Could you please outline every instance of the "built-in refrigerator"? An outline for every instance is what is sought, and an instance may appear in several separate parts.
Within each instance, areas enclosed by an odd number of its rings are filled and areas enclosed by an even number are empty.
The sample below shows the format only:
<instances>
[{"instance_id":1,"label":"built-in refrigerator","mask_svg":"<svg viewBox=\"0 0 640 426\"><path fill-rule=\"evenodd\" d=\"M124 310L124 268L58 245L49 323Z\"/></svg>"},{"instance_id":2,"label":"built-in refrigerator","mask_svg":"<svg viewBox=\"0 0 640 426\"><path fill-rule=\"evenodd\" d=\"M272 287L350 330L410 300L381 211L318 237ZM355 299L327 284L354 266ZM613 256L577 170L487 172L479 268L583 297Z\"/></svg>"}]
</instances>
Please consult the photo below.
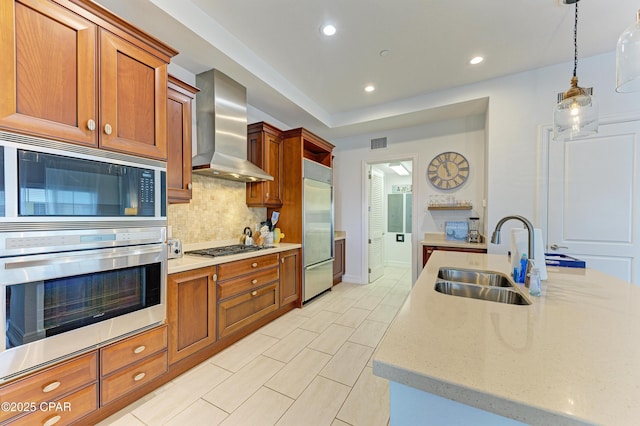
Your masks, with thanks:
<instances>
[{"instance_id":1,"label":"built-in refrigerator","mask_svg":"<svg viewBox=\"0 0 640 426\"><path fill-rule=\"evenodd\" d=\"M303 265L304 269L303 280L303 298L304 302L331 288L333 281L334 242L333 207L332 169L318 163L305 159L303 171Z\"/></svg>"}]
</instances>

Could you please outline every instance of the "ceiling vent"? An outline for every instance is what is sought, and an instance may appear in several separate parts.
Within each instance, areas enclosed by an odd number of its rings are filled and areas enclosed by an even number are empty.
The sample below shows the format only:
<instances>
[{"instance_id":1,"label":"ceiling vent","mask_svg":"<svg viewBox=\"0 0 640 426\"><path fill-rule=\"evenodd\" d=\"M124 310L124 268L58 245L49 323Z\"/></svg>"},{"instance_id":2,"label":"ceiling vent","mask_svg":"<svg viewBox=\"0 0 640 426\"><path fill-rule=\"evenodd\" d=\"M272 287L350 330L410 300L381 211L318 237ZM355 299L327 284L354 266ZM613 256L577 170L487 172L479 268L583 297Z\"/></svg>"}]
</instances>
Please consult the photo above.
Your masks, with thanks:
<instances>
[{"instance_id":1,"label":"ceiling vent","mask_svg":"<svg viewBox=\"0 0 640 426\"><path fill-rule=\"evenodd\" d=\"M371 139L371 150L382 149L388 148L387 147L387 137L383 137L379 138Z\"/></svg>"}]
</instances>

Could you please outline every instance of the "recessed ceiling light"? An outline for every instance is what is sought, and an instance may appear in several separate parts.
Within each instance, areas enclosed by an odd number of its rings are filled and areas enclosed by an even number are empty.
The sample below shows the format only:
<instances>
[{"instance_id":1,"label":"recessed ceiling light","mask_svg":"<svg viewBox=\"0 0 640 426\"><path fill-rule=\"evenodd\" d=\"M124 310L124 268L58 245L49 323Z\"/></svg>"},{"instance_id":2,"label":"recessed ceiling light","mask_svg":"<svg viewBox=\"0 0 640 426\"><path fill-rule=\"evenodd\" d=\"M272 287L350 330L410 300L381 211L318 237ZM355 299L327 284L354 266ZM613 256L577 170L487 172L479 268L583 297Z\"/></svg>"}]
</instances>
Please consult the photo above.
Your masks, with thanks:
<instances>
[{"instance_id":1,"label":"recessed ceiling light","mask_svg":"<svg viewBox=\"0 0 640 426\"><path fill-rule=\"evenodd\" d=\"M390 51L388 50L381 50L379 53L379 54L381 57L385 57L389 55Z\"/></svg>"},{"instance_id":2,"label":"recessed ceiling light","mask_svg":"<svg viewBox=\"0 0 640 426\"><path fill-rule=\"evenodd\" d=\"M368 85L363 89L367 92L373 92L375 89L376 88L372 85Z\"/></svg>"},{"instance_id":3,"label":"recessed ceiling light","mask_svg":"<svg viewBox=\"0 0 640 426\"><path fill-rule=\"evenodd\" d=\"M477 56L475 57L474 57L468 62L472 65L476 65L482 62L483 62L484 58L481 56Z\"/></svg>"},{"instance_id":4,"label":"recessed ceiling light","mask_svg":"<svg viewBox=\"0 0 640 426\"><path fill-rule=\"evenodd\" d=\"M333 36L336 32L337 31L335 26L331 24L327 24L322 27L322 33L327 36Z\"/></svg>"}]
</instances>

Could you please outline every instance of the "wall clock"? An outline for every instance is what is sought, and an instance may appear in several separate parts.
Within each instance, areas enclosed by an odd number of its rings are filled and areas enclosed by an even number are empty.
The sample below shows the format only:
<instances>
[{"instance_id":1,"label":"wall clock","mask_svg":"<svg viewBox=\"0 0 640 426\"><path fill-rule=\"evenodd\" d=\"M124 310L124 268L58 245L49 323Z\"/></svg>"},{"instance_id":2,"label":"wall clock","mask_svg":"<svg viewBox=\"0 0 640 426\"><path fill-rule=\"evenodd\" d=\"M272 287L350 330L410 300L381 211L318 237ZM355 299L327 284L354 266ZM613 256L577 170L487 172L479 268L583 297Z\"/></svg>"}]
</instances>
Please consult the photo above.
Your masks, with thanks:
<instances>
[{"instance_id":1,"label":"wall clock","mask_svg":"<svg viewBox=\"0 0 640 426\"><path fill-rule=\"evenodd\" d=\"M469 162L462 154L455 152L445 152L438 155L432 159L427 168L426 175L426 179L432 183L436 188L443 189L454 189L462 185L467 179L469 175Z\"/></svg>"}]
</instances>

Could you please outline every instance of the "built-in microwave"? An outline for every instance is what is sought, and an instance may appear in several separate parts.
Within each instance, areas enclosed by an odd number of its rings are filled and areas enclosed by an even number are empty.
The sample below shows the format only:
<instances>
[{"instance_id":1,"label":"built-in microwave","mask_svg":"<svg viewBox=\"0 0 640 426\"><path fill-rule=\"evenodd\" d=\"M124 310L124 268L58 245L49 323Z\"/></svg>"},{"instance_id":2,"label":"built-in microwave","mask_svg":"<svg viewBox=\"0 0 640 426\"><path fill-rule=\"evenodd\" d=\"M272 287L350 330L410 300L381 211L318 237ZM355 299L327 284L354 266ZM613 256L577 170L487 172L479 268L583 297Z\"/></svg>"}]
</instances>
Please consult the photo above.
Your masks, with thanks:
<instances>
[{"instance_id":1,"label":"built-in microwave","mask_svg":"<svg viewBox=\"0 0 640 426\"><path fill-rule=\"evenodd\" d=\"M14 225L40 224L32 229L51 229L66 223L78 224L84 222L91 228L100 227L122 226L123 221L135 226L142 222L151 225L166 224L166 163L98 149L0 132L0 229L10 230Z\"/></svg>"}]
</instances>

